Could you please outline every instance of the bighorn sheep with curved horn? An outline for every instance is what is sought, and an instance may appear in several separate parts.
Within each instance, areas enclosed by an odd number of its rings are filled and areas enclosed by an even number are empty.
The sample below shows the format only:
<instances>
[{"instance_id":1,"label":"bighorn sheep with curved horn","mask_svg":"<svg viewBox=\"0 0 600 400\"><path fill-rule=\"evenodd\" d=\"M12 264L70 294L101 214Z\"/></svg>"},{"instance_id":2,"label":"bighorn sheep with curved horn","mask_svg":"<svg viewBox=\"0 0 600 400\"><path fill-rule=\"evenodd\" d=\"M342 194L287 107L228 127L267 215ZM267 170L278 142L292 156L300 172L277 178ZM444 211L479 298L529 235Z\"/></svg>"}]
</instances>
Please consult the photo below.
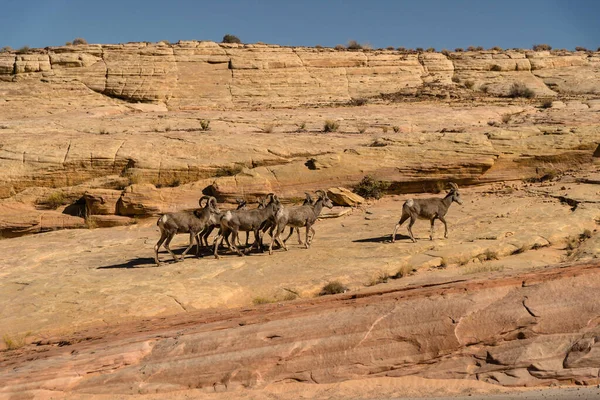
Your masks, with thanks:
<instances>
[{"instance_id":1,"label":"bighorn sheep with curved horn","mask_svg":"<svg viewBox=\"0 0 600 400\"><path fill-rule=\"evenodd\" d=\"M288 208L283 208L275 215L276 232L269 248L269 253L272 254L273 242L277 241L281 247L287 250L285 243L292 233L292 230L285 240L281 241L281 234L287 225L294 228L306 227L306 234L305 247L308 249L315 234L313 226L320 214L324 206L331 209L333 205L331 201L323 190L318 190L315 192L318 196L317 200L312 204L306 204L298 207ZM308 195L307 200L310 198ZM312 232L312 238L310 235Z\"/></svg>"},{"instance_id":2,"label":"bighorn sheep with curved horn","mask_svg":"<svg viewBox=\"0 0 600 400\"><path fill-rule=\"evenodd\" d=\"M262 249L259 231L264 222L269 219L274 217L281 207L281 203L275 194L269 193L267 197L268 202L264 208L259 209L232 211L228 211L221 217L220 221L221 229L217 238L214 244L214 252L215 258L219 259L218 249L224 237L227 237L231 232L232 236L230 243L232 249L241 256L245 255L236 247L239 231L254 232L255 237L255 241L251 247L245 251L248 252L257 245Z\"/></svg>"},{"instance_id":3,"label":"bighorn sheep with curved horn","mask_svg":"<svg viewBox=\"0 0 600 400\"><path fill-rule=\"evenodd\" d=\"M200 238L200 242L202 246L209 247L208 238L214 229L220 227L220 217L224 214L222 214L216 219L216 223L207 227L199 234ZM246 200L240 199L236 199L237 206L236 210L241 210L247 208L247 204ZM246 246L248 242L248 234L247 232ZM225 238L228 246L229 242L228 238ZM190 236L190 240L194 240L191 238ZM202 208L202 204L201 205Z\"/></svg>"},{"instance_id":4,"label":"bighorn sheep with curved horn","mask_svg":"<svg viewBox=\"0 0 600 400\"><path fill-rule=\"evenodd\" d=\"M203 208L192 211L184 211L164 214L158 219L157 224L161 232L161 236L154 248L155 252L155 260L158 267L160 263L158 256L158 251L161 245L164 245L165 249L169 252L175 261L183 261L183 258L194 244L194 238L198 246L195 253L198 257L200 244L198 237L200 232L208 226L217 222L220 212L218 208L216 198L209 196L203 196L199 201L199 205L202 206L202 200L207 199L206 205ZM190 244L178 259L169 247L169 245L174 236L179 233L190 233Z\"/></svg>"},{"instance_id":5,"label":"bighorn sheep with curved horn","mask_svg":"<svg viewBox=\"0 0 600 400\"><path fill-rule=\"evenodd\" d=\"M447 238L448 231L445 216L451 204L454 202L462 204L458 187L454 182L449 182L450 190L444 198L409 199L403 204L402 215L392 234L392 242L395 242L395 237L398 229L406 220L410 218L410 222L408 228L409 235L413 242L416 242L411 228L417 219L423 219L430 220L431 224L430 240L433 240L434 223L435 219L439 219L444 224L445 230L444 237Z\"/></svg>"}]
</instances>

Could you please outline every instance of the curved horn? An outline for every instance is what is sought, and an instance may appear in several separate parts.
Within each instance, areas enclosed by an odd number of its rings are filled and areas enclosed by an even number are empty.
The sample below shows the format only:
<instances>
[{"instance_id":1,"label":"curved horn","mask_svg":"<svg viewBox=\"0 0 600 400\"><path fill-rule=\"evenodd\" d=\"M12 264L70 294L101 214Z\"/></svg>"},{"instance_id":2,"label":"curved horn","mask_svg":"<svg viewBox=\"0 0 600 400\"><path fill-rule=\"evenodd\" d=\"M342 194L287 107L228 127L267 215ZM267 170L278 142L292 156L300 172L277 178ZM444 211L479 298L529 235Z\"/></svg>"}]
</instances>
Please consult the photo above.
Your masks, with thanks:
<instances>
[{"instance_id":1,"label":"curved horn","mask_svg":"<svg viewBox=\"0 0 600 400\"><path fill-rule=\"evenodd\" d=\"M314 192L318 195L320 195L318 196L322 198L326 197L326 192L322 191L324 190L319 189Z\"/></svg>"},{"instance_id":2,"label":"curved horn","mask_svg":"<svg viewBox=\"0 0 600 400\"><path fill-rule=\"evenodd\" d=\"M272 201L272 200L275 195L274 193L268 193L265 198L265 199L269 201L269 202Z\"/></svg>"},{"instance_id":3,"label":"curved horn","mask_svg":"<svg viewBox=\"0 0 600 400\"><path fill-rule=\"evenodd\" d=\"M212 197L209 197L208 203L212 205L213 207L217 208L217 199L215 197L211 196Z\"/></svg>"},{"instance_id":4,"label":"curved horn","mask_svg":"<svg viewBox=\"0 0 600 400\"><path fill-rule=\"evenodd\" d=\"M458 191L458 185L453 182L449 182L449 186L450 186L452 190Z\"/></svg>"},{"instance_id":5,"label":"curved horn","mask_svg":"<svg viewBox=\"0 0 600 400\"><path fill-rule=\"evenodd\" d=\"M208 202L208 198L209 200L211 196L205 195L203 196L199 199L199 203L200 207L204 208L205 206L202 205L202 201L205 199L207 199L207 204Z\"/></svg>"},{"instance_id":6,"label":"curved horn","mask_svg":"<svg viewBox=\"0 0 600 400\"><path fill-rule=\"evenodd\" d=\"M305 192L305 197L306 195L304 203L307 204L312 204L313 200L311 194L307 192Z\"/></svg>"}]
</instances>

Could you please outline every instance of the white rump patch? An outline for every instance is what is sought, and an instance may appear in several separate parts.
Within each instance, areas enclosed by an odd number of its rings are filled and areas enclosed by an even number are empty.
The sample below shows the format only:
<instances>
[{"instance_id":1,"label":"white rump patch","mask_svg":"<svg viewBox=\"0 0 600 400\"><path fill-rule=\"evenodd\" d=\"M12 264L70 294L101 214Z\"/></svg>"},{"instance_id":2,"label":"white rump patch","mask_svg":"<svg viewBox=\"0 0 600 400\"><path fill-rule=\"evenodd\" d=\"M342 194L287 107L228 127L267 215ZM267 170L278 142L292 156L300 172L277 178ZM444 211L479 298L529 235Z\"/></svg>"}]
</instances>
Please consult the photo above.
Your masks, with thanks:
<instances>
[{"instance_id":1,"label":"white rump patch","mask_svg":"<svg viewBox=\"0 0 600 400\"><path fill-rule=\"evenodd\" d=\"M405 203L406 206L411 207L414 205L414 200L412 199L408 199Z\"/></svg>"},{"instance_id":2,"label":"white rump patch","mask_svg":"<svg viewBox=\"0 0 600 400\"><path fill-rule=\"evenodd\" d=\"M223 217L224 220L226 221L230 221L232 219L232 215L231 211L227 211Z\"/></svg>"},{"instance_id":3,"label":"white rump patch","mask_svg":"<svg viewBox=\"0 0 600 400\"><path fill-rule=\"evenodd\" d=\"M167 222L167 218L168 219L166 214L165 214L160 218L160 222L163 224L165 224Z\"/></svg>"}]
</instances>

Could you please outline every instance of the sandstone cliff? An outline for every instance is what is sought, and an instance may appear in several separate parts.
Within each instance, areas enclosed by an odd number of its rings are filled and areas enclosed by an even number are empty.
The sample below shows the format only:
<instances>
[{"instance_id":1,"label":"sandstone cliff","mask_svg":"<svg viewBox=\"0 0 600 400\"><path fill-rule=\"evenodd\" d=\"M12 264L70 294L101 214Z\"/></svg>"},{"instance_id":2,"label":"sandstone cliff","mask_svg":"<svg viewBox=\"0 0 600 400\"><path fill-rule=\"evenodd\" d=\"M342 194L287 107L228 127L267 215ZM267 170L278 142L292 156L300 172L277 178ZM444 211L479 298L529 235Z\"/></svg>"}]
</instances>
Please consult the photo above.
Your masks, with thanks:
<instances>
[{"instance_id":1,"label":"sandstone cliff","mask_svg":"<svg viewBox=\"0 0 600 400\"><path fill-rule=\"evenodd\" d=\"M96 92L133 102L163 102L173 109L250 107L260 105L283 107L340 102L418 87L429 82L447 84L470 81L469 86L496 95L506 95L512 82L523 82L539 96L554 96L558 94L597 94L600 83L600 54L596 52L498 51L409 54L404 52L386 50L368 51L343 51L320 48L298 48L258 44L249 45L221 44L211 42L181 41L176 44L133 43L114 45L91 45L52 47L24 54L0 53L0 77L8 79L36 73L47 82L81 82Z\"/></svg>"}]
</instances>

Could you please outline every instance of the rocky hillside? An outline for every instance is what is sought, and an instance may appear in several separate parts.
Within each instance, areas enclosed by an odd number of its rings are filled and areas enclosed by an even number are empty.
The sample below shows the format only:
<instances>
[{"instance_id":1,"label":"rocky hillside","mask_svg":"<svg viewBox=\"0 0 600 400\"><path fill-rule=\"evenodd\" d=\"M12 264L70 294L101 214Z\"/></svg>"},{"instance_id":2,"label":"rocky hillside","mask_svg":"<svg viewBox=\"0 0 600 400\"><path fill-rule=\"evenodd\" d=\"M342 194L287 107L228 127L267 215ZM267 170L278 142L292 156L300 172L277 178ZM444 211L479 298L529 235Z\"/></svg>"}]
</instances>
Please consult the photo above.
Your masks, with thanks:
<instances>
[{"instance_id":1,"label":"rocky hillside","mask_svg":"<svg viewBox=\"0 0 600 400\"><path fill-rule=\"evenodd\" d=\"M176 44L133 43L114 45L87 45L55 47L31 51L25 54L0 53L0 79L17 79L34 72L45 82L62 83L81 82L96 92L132 102L162 102L172 109L219 108L234 108L263 105L285 107L341 102L420 87L426 83L461 85L495 95L506 95L512 82L522 82L539 96L550 97L560 94L597 94L600 83L600 52L496 51L436 53L413 53L385 50L343 51L325 48L297 48L260 44L245 45L190 41L181 41Z\"/></svg>"}]
</instances>

